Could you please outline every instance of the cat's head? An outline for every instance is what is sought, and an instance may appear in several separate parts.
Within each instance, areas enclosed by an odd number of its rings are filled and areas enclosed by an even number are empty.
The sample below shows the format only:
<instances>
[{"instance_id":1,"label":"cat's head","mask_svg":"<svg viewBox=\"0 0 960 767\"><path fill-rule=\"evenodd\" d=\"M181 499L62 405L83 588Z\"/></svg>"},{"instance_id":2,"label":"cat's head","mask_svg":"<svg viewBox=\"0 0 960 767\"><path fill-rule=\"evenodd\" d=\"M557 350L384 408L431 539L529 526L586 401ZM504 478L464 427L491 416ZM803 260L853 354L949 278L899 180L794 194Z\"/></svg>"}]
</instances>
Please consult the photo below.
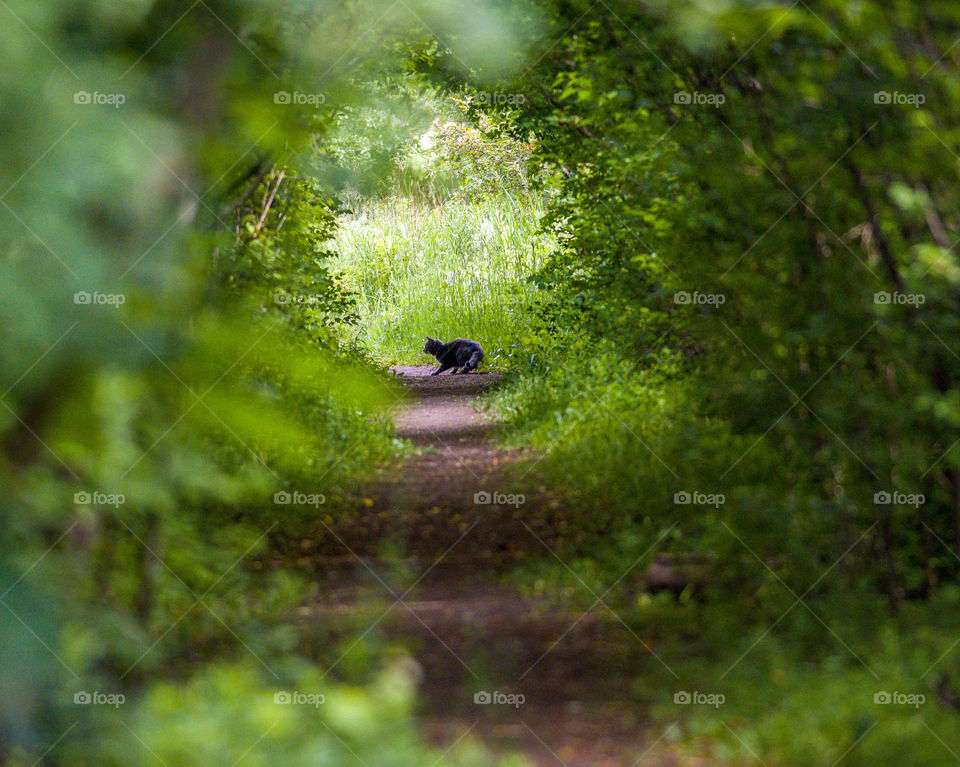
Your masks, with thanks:
<instances>
[{"instance_id":1,"label":"cat's head","mask_svg":"<svg viewBox=\"0 0 960 767\"><path fill-rule=\"evenodd\" d=\"M434 354L443 346L442 342L436 339L430 337L426 337L426 341L425 345L423 349L424 353L430 354Z\"/></svg>"}]
</instances>

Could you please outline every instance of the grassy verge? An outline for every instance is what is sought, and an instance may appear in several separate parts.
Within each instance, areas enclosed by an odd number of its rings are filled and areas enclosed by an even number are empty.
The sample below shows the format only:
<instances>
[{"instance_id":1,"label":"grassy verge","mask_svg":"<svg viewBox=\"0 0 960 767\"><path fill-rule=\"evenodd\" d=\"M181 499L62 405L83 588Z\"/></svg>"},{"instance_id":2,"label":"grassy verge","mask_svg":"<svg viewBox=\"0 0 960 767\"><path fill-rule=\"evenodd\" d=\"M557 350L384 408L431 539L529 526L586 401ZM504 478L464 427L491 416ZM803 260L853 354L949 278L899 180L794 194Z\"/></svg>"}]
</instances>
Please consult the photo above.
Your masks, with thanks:
<instances>
[{"instance_id":1,"label":"grassy verge","mask_svg":"<svg viewBox=\"0 0 960 767\"><path fill-rule=\"evenodd\" d=\"M344 287L356 294L359 304L359 339L377 360L388 363L422 363L427 360L421 352L425 335L446 340L465 336L480 341L486 352L485 365L502 370L516 353L536 295L536 288L526 279L540 267L551 243L536 231L543 204L534 196L505 196L481 201L450 200L439 206L421 206L406 197L360 204L352 215L345 217L334 244L337 255L335 270Z\"/></svg>"},{"instance_id":2,"label":"grassy verge","mask_svg":"<svg viewBox=\"0 0 960 767\"><path fill-rule=\"evenodd\" d=\"M756 446L736 482L716 484L732 460L752 444L706 416L687 366L664 349L645 367L632 366L612 343L589 356L554 352L560 363L522 372L491 400L506 420L514 442L532 445L543 457L536 470L549 485L566 489L570 514L583 521L556 561L533 563L509 577L518 587L587 611L598 593L649 650L649 662L636 668L636 701L672 727L669 735L689 745L691 755L709 753L714 764L740 765L760 760L771 767L887 764L893 752L903 765L947 764L960 749L960 732L956 727L960 666L955 656L957 588L945 588L934 600L909 602L894 614L851 552L871 543L841 534L858 520L793 489L778 473L779 455ZM699 553L712 562L702 584L676 594L647 592L643 574L658 552ZM677 502L675 493L722 494L718 504ZM817 532L826 519L835 521L837 544L829 545Z\"/></svg>"}]
</instances>

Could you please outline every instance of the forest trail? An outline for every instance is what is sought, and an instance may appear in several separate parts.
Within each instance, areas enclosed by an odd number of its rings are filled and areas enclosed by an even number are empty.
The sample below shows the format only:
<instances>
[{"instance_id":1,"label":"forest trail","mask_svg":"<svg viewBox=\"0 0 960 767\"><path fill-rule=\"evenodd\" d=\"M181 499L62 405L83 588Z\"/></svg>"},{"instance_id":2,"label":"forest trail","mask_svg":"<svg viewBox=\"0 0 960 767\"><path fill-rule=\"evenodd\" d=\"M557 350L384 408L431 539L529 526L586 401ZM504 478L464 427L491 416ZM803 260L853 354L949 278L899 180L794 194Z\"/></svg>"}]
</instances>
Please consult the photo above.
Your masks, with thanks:
<instances>
[{"instance_id":1,"label":"forest trail","mask_svg":"<svg viewBox=\"0 0 960 767\"><path fill-rule=\"evenodd\" d=\"M413 396L396 411L397 433L423 448L423 452L385 470L373 489L367 512L330 532L318 600L304 611L329 623L347 614L355 618L349 630L378 632L389 644L402 646L415 660L421 724L428 739L443 751L468 734L497 753L523 752L533 765L577 767L663 767L706 763L681 760L669 746L671 722L654 722L640 715L633 687L640 672L657 662L645 645L655 648L656 638L637 636L602 606L575 612L520 593L504 583L502 578L527 560L550 559L558 529L563 529L563 503L535 486L528 471L534 457L498 447L494 441L495 421L474 408L478 394L498 382L497 374L429 377L429 367L404 367L397 371Z\"/></svg>"}]
</instances>

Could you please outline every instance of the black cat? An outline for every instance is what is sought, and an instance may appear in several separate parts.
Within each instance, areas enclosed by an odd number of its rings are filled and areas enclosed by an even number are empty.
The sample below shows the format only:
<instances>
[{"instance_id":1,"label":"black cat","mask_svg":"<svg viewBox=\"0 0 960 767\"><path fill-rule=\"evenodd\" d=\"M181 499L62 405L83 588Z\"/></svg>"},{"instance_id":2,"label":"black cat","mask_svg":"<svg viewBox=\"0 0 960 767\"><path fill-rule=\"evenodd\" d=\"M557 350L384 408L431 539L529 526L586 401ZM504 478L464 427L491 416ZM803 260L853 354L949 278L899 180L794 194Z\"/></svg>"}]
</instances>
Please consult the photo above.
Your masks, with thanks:
<instances>
[{"instance_id":1,"label":"black cat","mask_svg":"<svg viewBox=\"0 0 960 767\"><path fill-rule=\"evenodd\" d=\"M484 356L484 352L479 343L468 339L458 339L445 343L427 336L423 351L434 356L439 362L441 367L430 375L435 376L452 367L454 373L466 373L475 369Z\"/></svg>"}]
</instances>

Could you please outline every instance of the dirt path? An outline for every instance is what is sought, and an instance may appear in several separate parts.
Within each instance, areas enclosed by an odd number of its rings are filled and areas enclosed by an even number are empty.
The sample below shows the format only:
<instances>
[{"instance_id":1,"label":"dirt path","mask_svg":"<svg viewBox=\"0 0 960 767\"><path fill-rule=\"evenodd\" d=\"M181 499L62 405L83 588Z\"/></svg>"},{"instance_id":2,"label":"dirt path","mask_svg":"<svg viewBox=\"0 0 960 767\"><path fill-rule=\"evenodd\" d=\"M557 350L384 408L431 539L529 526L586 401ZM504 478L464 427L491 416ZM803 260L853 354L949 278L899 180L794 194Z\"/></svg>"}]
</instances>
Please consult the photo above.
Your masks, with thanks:
<instances>
[{"instance_id":1,"label":"dirt path","mask_svg":"<svg viewBox=\"0 0 960 767\"><path fill-rule=\"evenodd\" d=\"M473 408L478 394L498 381L496 375L428 376L431 368L400 368L414 396L396 415L397 433L423 447L425 452L387 470L374 489L368 512L345 528L328 528L342 555L330 558L322 595L308 611L313 618L343 614L379 598L390 609L375 624L391 641L401 644L415 657L423 704L420 718L426 735L442 749L451 746L467 733L497 752L523 751L534 765L577 767L664 767L682 764L660 739L670 723L649 723L638 709L632 687L642 669L657 662L643 645L656 639L638 637L602 608L587 613L562 611L523 595L503 584L502 576L527 560L549 558L557 528L563 525L563 503L533 485L532 474L523 476L533 457L497 447L492 436L497 425Z\"/></svg>"}]
</instances>

